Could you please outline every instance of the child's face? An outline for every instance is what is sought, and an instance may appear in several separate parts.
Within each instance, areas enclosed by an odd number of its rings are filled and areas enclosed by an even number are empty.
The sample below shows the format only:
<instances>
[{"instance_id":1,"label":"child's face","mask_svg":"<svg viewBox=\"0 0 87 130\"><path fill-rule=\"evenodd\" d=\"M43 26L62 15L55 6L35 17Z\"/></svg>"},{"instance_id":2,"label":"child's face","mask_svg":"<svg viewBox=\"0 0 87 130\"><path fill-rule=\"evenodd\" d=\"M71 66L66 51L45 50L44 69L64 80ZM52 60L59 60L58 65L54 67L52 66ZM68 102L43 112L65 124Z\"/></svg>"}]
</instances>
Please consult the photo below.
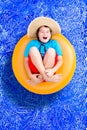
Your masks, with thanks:
<instances>
[{"instance_id":1,"label":"child's face","mask_svg":"<svg viewBox=\"0 0 87 130\"><path fill-rule=\"evenodd\" d=\"M51 33L50 29L47 27L42 26L39 30L38 35L40 41L44 43L48 42L50 39L52 34Z\"/></svg>"}]
</instances>

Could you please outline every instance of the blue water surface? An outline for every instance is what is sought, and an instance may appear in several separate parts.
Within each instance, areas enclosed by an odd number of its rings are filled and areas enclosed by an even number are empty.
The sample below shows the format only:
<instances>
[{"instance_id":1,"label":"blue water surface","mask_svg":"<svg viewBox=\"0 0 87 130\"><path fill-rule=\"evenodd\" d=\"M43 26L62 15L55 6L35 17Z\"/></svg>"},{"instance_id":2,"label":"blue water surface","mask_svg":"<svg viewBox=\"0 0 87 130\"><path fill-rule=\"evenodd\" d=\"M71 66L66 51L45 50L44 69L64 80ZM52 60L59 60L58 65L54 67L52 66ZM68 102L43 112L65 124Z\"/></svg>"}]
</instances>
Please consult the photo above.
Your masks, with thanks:
<instances>
[{"instance_id":1,"label":"blue water surface","mask_svg":"<svg viewBox=\"0 0 87 130\"><path fill-rule=\"evenodd\" d=\"M0 130L87 130L87 15L87 0L0 0L0 62L0 71L1 69L0 76ZM50 95L40 95L32 93L23 88L18 82L15 77L12 70L12 66L11 62L14 49L15 46L21 37L27 33L27 28L29 24L32 20L39 16L46 16L52 18L57 21L60 25L62 30L62 34L71 42L74 48L76 53L77 63L75 72L73 77L69 84L65 88L60 91Z\"/></svg>"}]
</instances>

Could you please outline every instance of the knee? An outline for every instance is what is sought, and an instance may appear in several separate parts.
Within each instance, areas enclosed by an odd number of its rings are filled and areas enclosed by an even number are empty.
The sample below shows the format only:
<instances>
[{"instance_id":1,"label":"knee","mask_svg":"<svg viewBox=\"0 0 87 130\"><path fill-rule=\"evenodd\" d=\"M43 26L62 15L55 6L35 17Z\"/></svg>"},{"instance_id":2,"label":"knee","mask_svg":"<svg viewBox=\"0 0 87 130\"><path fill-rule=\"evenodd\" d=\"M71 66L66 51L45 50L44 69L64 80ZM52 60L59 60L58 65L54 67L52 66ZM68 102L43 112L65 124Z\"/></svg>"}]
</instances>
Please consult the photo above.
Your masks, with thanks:
<instances>
[{"instance_id":1,"label":"knee","mask_svg":"<svg viewBox=\"0 0 87 130\"><path fill-rule=\"evenodd\" d=\"M55 50L53 48L49 48L47 51L47 55L52 58L54 58L56 54Z\"/></svg>"},{"instance_id":2,"label":"knee","mask_svg":"<svg viewBox=\"0 0 87 130\"><path fill-rule=\"evenodd\" d=\"M37 52L39 50L35 47L31 47L30 50L30 54Z\"/></svg>"}]
</instances>

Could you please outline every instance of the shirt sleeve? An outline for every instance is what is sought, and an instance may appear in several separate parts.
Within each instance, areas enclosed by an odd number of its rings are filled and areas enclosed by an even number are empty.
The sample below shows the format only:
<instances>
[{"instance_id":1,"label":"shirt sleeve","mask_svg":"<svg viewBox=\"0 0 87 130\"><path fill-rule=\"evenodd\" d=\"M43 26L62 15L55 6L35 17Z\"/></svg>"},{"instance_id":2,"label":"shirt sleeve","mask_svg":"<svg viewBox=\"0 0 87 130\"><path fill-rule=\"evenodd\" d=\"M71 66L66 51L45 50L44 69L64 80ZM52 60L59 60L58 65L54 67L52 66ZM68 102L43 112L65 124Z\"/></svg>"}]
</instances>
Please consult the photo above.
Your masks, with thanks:
<instances>
[{"instance_id":1,"label":"shirt sleeve","mask_svg":"<svg viewBox=\"0 0 87 130\"><path fill-rule=\"evenodd\" d=\"M58 55L58 56L62 56L63 55L61 46L60 45L56 40L52 41L55 43L53 45L55 50Z\"/></svg>"},{"instance_id":2,"label":"shirt sleeve","mask_svg":"<svg viewBox=\"0 0 87 130\"><path fill-rule=\"evenodd\" d=\"M33 41L30 41L27 45L24 52L24 57L28 57L30 50L30 49L33 45Z\"/></svg>"}]
</instances>

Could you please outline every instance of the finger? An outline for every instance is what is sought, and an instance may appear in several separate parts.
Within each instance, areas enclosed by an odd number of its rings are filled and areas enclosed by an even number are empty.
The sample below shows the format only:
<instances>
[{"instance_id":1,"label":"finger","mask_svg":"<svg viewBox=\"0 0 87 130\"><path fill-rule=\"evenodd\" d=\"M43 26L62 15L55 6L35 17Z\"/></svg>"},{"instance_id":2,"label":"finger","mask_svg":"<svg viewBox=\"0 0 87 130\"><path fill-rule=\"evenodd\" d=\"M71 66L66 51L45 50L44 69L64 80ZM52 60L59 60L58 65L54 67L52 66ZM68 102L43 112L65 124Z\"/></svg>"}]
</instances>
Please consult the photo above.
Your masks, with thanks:
<instances>
[{"instance_id":1,"label":"finger","mask_svg":"<svg viewBox=\"0 0 87 130\"><path fill-rule=\"evenodd\" d=\"M30 82L29 78L28 80L25 81Z\"/></svg>"},{"instance_id":2,"label":"finger","mask_svg":"<svg viewBox=\"0 0 87 130\"><path fill-rule=\"evenodd\" d=\"M56 75L62 75L62 73L58 73L60 74L56 73Z\"/></svg>"},{"instance_id":3,"label":"finger","mask_svg":"<svg viewBox=\"0 0 87 130\"><path fill-rule=\"evenodd\" d=\"M53 74L47 73L46 75L49 77L53 76Z\"/></svg>"},{"instance_id":4,"label":"finger","mask_svg":"<svg viewBox=\"0 0 87 130\"><path fill-rule=\"evenodd\" d=\"M44 71L47 72L48 72L52 69L48 69L46 70Z\"/></svg>"},{"instance_id":5,"label":"finger","mask_svg":"<svg viewBox=\"0 0 87 130\"><path fill-rule=\"evenodd\" d=\"M54 75L62 76L62 74L56 74Z\"/></svg>"},{"instance_id":6,"label":"finger","mask_svg":"<svg viewBox=\"0 0 87 130\"><path fill-rule=\"evenodd\" d=\"M29 82L30 86L35 86L37 84L31 80L27 81Z\"/></svg>"}]
</instances>

